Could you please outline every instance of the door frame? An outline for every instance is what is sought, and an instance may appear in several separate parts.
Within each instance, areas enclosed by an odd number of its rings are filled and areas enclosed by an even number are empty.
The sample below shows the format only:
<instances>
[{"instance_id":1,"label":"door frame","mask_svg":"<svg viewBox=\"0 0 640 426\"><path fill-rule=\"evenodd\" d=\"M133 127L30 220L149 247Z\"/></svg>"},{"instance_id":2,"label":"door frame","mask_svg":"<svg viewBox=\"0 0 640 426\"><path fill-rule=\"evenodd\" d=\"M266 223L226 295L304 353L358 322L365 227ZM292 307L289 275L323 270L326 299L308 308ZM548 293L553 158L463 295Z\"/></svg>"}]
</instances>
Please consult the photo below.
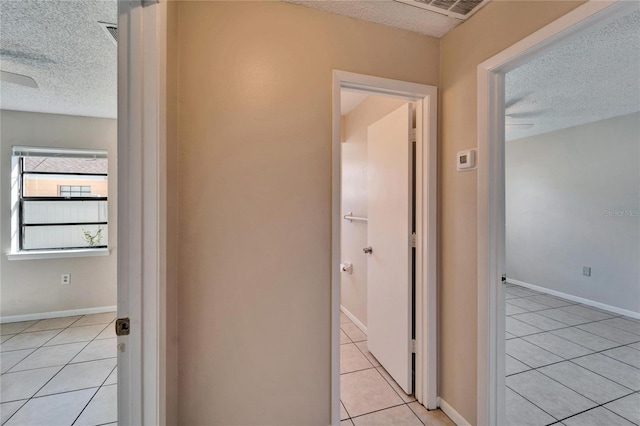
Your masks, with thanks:
<instances>
[{"instance_id":1,"label":"door frame","mask_svg":"<svg viewBox=\"0 0 640 426\"><path fill-rule=\"evenodd\" d=\"M417 400L431 410L437 408L437 258L436 253L437 227L437 87L342 71L334 69L332 87L332 225L331 270L331 422L337 426L340 422L340 259L340 243L342 222L341 211L341 88L350 89L411 100L417 102L416 137L416 344L416 376L415 392Z\"/></svg>"},{"instance_id":2,"label":"door frame","mask_svg":"<svg viewBox=\"0 0 640 426\"><path fill-rule=\"evenodd\" d=\"M505 425L505 302L504 287L499 283L505 271L505 219L504 74L576 36L589 27L617 17L637 7L637 3L620 0L605 1L591 0L582 5L482 63L477 67L478 113L478 170L477 249L478 261L477 274L478 286L477 417L479 425Z\"/></svg>"},{"instance_id":3,"label":"door frame","mask_svg":"<svg viewBox=\"0 0 640 426\"><path fill-rule=\"evenodd\" d=\"M118 202L118 318L130 317L131 329L129 336L118 336L118 423L131 425L152 424L165 425L167 421L166 381L170 379L167 366L167 328L166 295L167 276L166 235L167 226L166 217L166 49L167 1L147 0L120 0L118 4Z\"/></svg>"}]
</instances>

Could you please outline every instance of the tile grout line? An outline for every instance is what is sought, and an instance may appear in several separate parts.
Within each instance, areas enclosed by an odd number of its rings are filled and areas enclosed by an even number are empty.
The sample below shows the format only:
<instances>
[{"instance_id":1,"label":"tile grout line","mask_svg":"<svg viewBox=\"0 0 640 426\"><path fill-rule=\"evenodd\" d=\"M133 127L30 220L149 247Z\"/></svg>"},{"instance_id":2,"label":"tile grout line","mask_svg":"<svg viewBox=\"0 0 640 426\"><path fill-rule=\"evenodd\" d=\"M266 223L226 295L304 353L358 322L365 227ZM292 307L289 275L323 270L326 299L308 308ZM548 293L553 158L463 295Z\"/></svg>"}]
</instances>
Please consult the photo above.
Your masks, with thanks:
<instances>
[{"instance_id":1,"label":"tile grout line","mask_svg":"<svg viewBox=\"0 0 640 426\"><path fill-rule=\"evenodd\" d=\"M66 327L68 328L63 329L49 340L38 347L21 349L16 351L33 349L33 351L20 361L13 366L8 370L2 374L14 373L24 371L30 371L38 369L45 368L57 367L58 366L41 367L32 369L28 369L15 371L10 371L14 368L35 352L40 349L66 345L73 344L86 343L78 353L76 353L68 363L63 365L63 367L71 363L72 360L91 343L96 340L107 340L105 339L97 339L97 336L90 340L86 341L71 342L45 346L52 339L56 337L64 331L71 327ZM108 326L103 328L98 335L102 333ZM14 351L6 351L9 352L16 352ZM100 324L94 324L99 326Z\"/></svg>"},{"instance_id":2,"label":"tile grout line","mask_svg":"<svg viewBox=\"0 0 640 426\"><path fill-rule=\"evenodd\" d=\"M78 420L82 414L93 400L97 394L105 385L104 384L108 379L113 372L117 367L117 361L116 364L107 376L103 381L101 385L99 386L97 391L93 394L87 403L83 408L75 419L71 424L73 426Z\"/></svg>"},{"instance_id":3,"label":"tile grout line","mask_svg":"<svg viewBox=\"0 0 640 426\"><path fill-rule=\"evenodd\" d=\"M620 397L613 400L605 403L603 404L599 404L596 406L564 418L558 421L563 421L570 418L574 417L587 412L593 410L597 408L603 408L620 417L626 420L628 420L623 416L611 410L604 406L606 404L610 404L608 403L614 402L620 399L625 398L631 395L636 392L632 392L631 394ZM633 423L635 422L630 422Z\"/></svg>"},{"instance_id":4,"label":"tile grout line","mask_svg":"<svg viewBox=\"0 0 640 426\"><path fill-rule=\"evenodd\" d=\"M557 309L570 306L581 306L587 309L594 310L592 311L603 313L611 317L606 319L611 319L623 316L625 315L602 310L598 308L587 305L577 302L570 302L565 299L559 298L568 303L567 305L546 308L544 309L538 309L530 312L537 312L552 309ZM544 296L553 297L545 293L538 292L539 294L530 295L526 296L518 296L504 300L507 304L509 301L517 299L524 299L543 295ZM572 315L584 318L582 315L570 313ZM546 306L550 306L541 302L537 302L533 302ZM512 305L522 309L528 310L525 308L523 308L516 305ZM508 294L507 290L504 291Z\"/></svg>"},{"instance_id":5,"label":"tile grout line","mask_svg":"<svg viewBox=\"0 0 640 426\"><path fill-rule=\"evenodd\" d=\"M59 374L63 369L69 365L70 365L70 361L81 352L92 342L105 330L112 324L113 324L113 321L112 321L106 325L92 340L88 341L86 345L68 362L61 368L46 382L30 397L26 399L26 402L8 418L6 419L5 423L7 422L20 411L21 411L28 402L35 398L36 398L37 393L39 392ZM40 346L34 350L34 351L44 347L44 345L64 331L72 327L68 326L66 328L62 329L57 333L50 339L45 342ZM47 396L56 395L56 394L53 394L49 395L44 395L42 396ZM63 393L68 393L66 392L59 392L58 394ZM105 380L109 378L110 373ZM82 411L86 408L86 404L85 406ZM43 367L46 368L52 368L50 367ZM9 373L7 372L8 373L3 373L2 375ZM90 388L83 388L86 389L92 389ZM85 316L87 315L83 315L81 318ZM117 366L117 360L116 362L116 368ZM24 332L24 331L20 333L17 334L20 334ZM99 325L101 324L97 324L95 325ZM99 339L97 340L101 340L103 339ZM57 345L53 345L51 346L55 346ZM31 355L30 353L28 356ZM72 391L67 391L70 392ZM11 401L6 401L9 402Z\"/></svg>"},{"instance_id":6,"label":"tile grout line","mask_svg":"<svg viewBox=\"0 0 640 426\"><path fill-rule=\"evenodd\" d=\"M524 373L531 371L538 371L539 369L559 364L565 362L570 362L577 366L585 369L614 383L627 389L629 389L633 392L638 392L610 378L577 363L573 362L574 360L598 354L605 356L602 352L622 347L626 347L626 345L620 346L575 357L563 359L562 360L542 365L538 367L533 367L521 360L510 354L506 354L530 368L526 370L504 376L509 377ZM613 360L624 364L632 368L637 369L635 366L630 365L611 357L607 357ZM541 349L556 356L558 355L550 351L538 346ZM552 378L548 376L541 371L538 372L550 378ZM563 386L568 387L564 383ZM537 345L531 343L532 345L537 346Z\"/></svg>"},{"instance_id":7,"label":"tile grout line","mask_svg":"<svg viewBox=\"0 0 640 426\"><path fill-rule=\"evenodd\" d=\"M562 358L562 360L542 365L538 367L534 367L513 355L508 353L505 354L513 358L517 361L529 367L534 370L564 362L570 362L577 359L597 354L600 354L608 358L626 365L632 368L640 370L635 366L607 355L604 352L616 349L627 347L638 342L626 344L620 344L617 346L596 351L586 347L584 348L592 351L591 353L569 358L565 358L560 355L555 353L550 350L522 338L510 339L511 340L522 339L528 343L555 356ZM607 379L621 386L629 388L609 378L578 364L574 363L574 364L586 369ZM523 371L507 375L504 377L509 377L518 374L523 373L530 370ZM561 338L563 336L556 336ZM618 343L617 341L612 343ZM585 347L584 346L577 344L580 346ZM576 344L575 342L571 342Z\"/></svg>"},{"instance_id":8,"label":"tile grout line","mask_svg":"<svg viewBox=\"0 0 640 426\"><path fill-rule=\"evenodd\" d=\"M606 350L601 352L602 355L615 360L619 362L629 366L640 370L640 368L626 362L626 361L615 358L605 353L606 352L616 349L624 348L628 348L632 350L637 351L637 350L629 345L634 344L636 343L630 343L632 344L620 346ZM638 351L639 352L638 356L640 360L640 351Z\"/></svg>"},{"instance_id":9,"label":"tile grout line","mask_svg":"<svg viewBox=\"0 0 640 426\"><path fill-rule=\"evenodd\" d=\"M44 347L53 347L58 346L75 343L81 343L85 341L74 342L60 343L53 344L46 346L49 342L63 332L70 328L76 329L82 327L90 327L99 326L103 324L92 324L92 325L72 327L71 326L64 328L60 329L40 330L42 331L28 332L23 331L11 337L15 337L26 332L27 334L34 333L50 331L60 331L55 335L50 338L50 339L38 346L24 348L5 351L0 350L0 353L18 352L17 351L33 349L34 351ZM91 341L96 340L105 340L109 338L98 339L96 335ZM6 343L9 339L2 343ZM99 334L105 330L103 329Z\"/></svg>"},{"instance_id":10,"label":"tile grout line","mask_svg":"<svg viewBox=\"0 0 640 426\"><path fill-rule=\"evenodd\" d=\"M34 351L41 348L54 338L58 336L61 332L65 330L66 328L64 329L60 329L46 330L40 331L43 332L60 330L54 335L48 339L40 345L35 347L30 348L16 349L12 351L2 351L0 346L0 353L19 351L20 350L34 349ZM25 332L21 332L17 334L12 337L15 337ZM12 339L8 339L7 341L11 340ZM6 343L6 341L2 343Z\"/></svg>"},{"instance_id":11,"label":"tile grout line","mask_svg":"<svg viewBox=\"0 0 640 426\"><path fill-rule=\"evenodd\" d=\"M344 373L341 373L340 376L366 370L375 369L382 378L391 388L395 393L403 402L403 404L387 407L383 409L371 411L354 417L352 418L344 404L341 399L340 402L349 416L347 419L341 419L341 421L346 420L350 420L353 424L353 418L361 417L370 414L401 406L402 405L406 405L413 415L424 425L424 423L417 415L409 406L409 404L417 401L417 399L408 402L404 400L404 399L378 369L379 367L384 368L382 365L376 367L367 356L356 343L366 342L367 339L356 342L352 341L352 343L365 358L373 367ZM351 340L351 339L347 334L347 337ZM345 336L347 333L345 331Z\"/></svg>"},{"instance_id":12,"label":"tile grout line","mask_svg":"<svg viewBox=\"0 0 640 426\"><path fill-rule=\"evenodd\" d=\"M636 392L636 391L625 386L610 379L600 375L602 377L630 391L622 397L615 398L605 403L600 403L592 399L578 391L570 387L556 379L546 374L542 371L539 371L539 369L534 369L539 373L552 380L583 397L595 403L596 404L601 405L606 404L620 398L628 396ZM572 363L578 366L584 368L578 364ZM594 373L599 375L598 373L592 372ZM586 369L590 372L591 370ZM584 410L587 411L589 410Z\"/></svg>"},{"instance_id":13,"label":"tile grout line","mask_svg":"<svg viewBox=\"0 0 640 426\"><path fill-rule=\"evenodd\" d=\"M533 405L535 407L539 409L543 412L547 414L552 418L556 420L554 423L561 421L554 416L550 413L545 410L543 409L545 408L540 407L523 395L512 388L505 384L506 389L507 388L521 397L526 401Z\"/></svg>"},{"instance_id":14,"label":"tile grout line","mask_svg":"<svg viewBox=\"0 0 640 426\"><path fill-rule=\"evenodd\" d=\"M507 315L507 318L511 318L523 323L529 326L540 329L542 333L543 332L551 332L564 329L571 328L577 328L580 330L610 341L614 343L620 343L604 337L589 331L578 327L582 326L592 324L608 320L614 318L610 318L598 320L591 320L587 322L574 325L570 325L554 319L549 317L544 317L552 320L566 325L566 327L561 327L549 330L544 330L524 320L519 319L514 317L517 315L524 315L522 314L515 314L513 315ZM526 334L518 336L510 333L516 337L524 337L532 335L541 334L537 332L535 333ZM640 336L615 327L611 327L617 330L625 332L632 335L636 335L640 340ZM626 344L634 344L638 342L635 341ZM527 312L530 313L537 313L535 312Z\"/></svg>"},{"instance_id":15,"label":"tile grout line","mask_svg":"<svg viewBox=\"0 0 640 426\"><path fill-rule=\"evenodd\" d=\"M98 358L84 361L72 362L75 357L79 354L79 352L66 364L53 365L49 366L32 368L13 371L10 371L29 356L32 354L27 355L25 358L15 365L9 370L2 374L2 375L19 373L23 372L39 370L49 368L60 367L64 367L68 365L75 365L80 364L97 361L100 361L117 358L117 356L115 357ZM83 347L80 352L85 349L88 344L93 341L84 341L75 343L87 343L87 345Z\"/></svg>"},{"instance_id":16,"label":"tile grout line","mask_svg":"<svg viewBox=\"0 0 640 426\"><path fill-rule=\"evenodd\" d=\"M632 367L638 369L638 368L625 362L612 357L606 355L604 352L629 346L631 344L621 344L617 346L597 351L583 346L576 343L574 343L591 351L590 353L569 358L566 358L552 351L537 344L522 338L518 338L509 340L514 340L521 339L532 345L552 354L553 355L562 358L562 360L543 365L536 367L531 366L522 360L515 357L514 355L506 353L506 354L518 361L528 366L533 369L541 368L547 366L588 356L596 354L601 354L617 361L623 363ZM562 338L562 336L558 336L556 337Z\"/></svg>"},{"instance_id":17,"label":"tile grout line","mask_svg":"<svg viewBox=\"0 0 640 426\"><path fill-rule=\"evenodd\" d=\"M407 405L407 403L403 402L400 404L398 404L387 407L380 409L375 410L355 416L348 418L351 420L357 418L358 418L383 411L393 408L399 407L403 405Z\"/></svg>"},{"instance_id":18,"label":"tile grout line","mask_svg":"<svg viewBox=\"0 0 640 426\"><path fill-rule=\"evenodd\" d=\"M576 363L573 361L578 358L575 358L572 360L567 361L570 362L591 372L597 375L605 378L616 384L625 388L633 390L631 391L633 392L637 392L637 390L632 389L616 381L597 372L592 370L589 368Z\"/></svg>"},{"instance_id":19,"label":"tile grout line","mask_svg":"<svg viewBox=\"0 0 640 426\"><path fill-rule=\"evenodd\" d=\"M364 368L347 372L343 373L340 374L340 376L351 374L373 369L377 369L376 368L375 366L371 366L373 367Z\"/></svg>"},{"instance_id":20,"label":"tile grout line","mask_svg":"<svg viewBox=\"0 0 640 426\"><path fill-rule=\"evenodd\" d=\"M626 398L639 392L619 383L612 379L590 369L573 362L573 360L597 354L600 354L610 359L614 360L636 369L638 368L603 353L604 352L624 347L630 347L630 349L636 349L629 346L638 343L636 342L622 343L611 340L592 332L578 328L578 326L596 323L622 317L627 318L622 315L618 315L610 318L589 321L589 322L567 327L563 327L562 329L573 328L577 328L582 331L593 335L597 337L602 338L618 345L610 348L603 349L599 351L594 351L592 349L575 342L565 339L584 348L594 352L591 353L571 358L565 358L545 348L523 338L525 337L543 333L534 333L529 335L517 336L516 337L526 342L563 359L562 361L556 362L538 367L533 367L512 355L507 354L531 369L509 375L504 375L508 377L528 372L534 371L554 381L562 386L591 401L597 405L581 412L562 418L551 424L559 423L567 419L597 408L601 407L610 412L626 420L629 420L622 415L604 406L620 399ZM541 368L556 364L562 363L563 362L570 362L575 365L585 369L625 389L628 389L630 393L623 395L601 404L584 395L578 391L571 388L540 370ZM523 398L534 406L556 419L555 417L536 404L531 401L527 398L510 387L506 386L509 389ZM604 324L604 325L627 333L633 335L637 334L620 328L614 325ZM564 339L563 337L552 332L555 330L546 330L556 336ZM534 327L536 326L523 320L518 320ZM508 315L507 318L516 315L521 315L525 313ZM558 322L563 322L551 318L549 318ZM516 340L514 339L506 339L504 340ZM531 296L523 296L526 297L533 297ZM542 312L542 310L537 311L538 312ZM579 317L579 315L573 315Z\"/></svg>"},{"instance_id":21,"label":"tile grout line","mask_svg":"<svg viewBox=\"0 0 640 426\"><path fill-rule=\"evenodd\" d=\"M8 418L2 423L2 425L6 424L13 415L22 409L26 403L30 400L26 399L28 400L24 400L8 401L11 402L23 401L23 404Z\"/></svg>"}]
</instances>

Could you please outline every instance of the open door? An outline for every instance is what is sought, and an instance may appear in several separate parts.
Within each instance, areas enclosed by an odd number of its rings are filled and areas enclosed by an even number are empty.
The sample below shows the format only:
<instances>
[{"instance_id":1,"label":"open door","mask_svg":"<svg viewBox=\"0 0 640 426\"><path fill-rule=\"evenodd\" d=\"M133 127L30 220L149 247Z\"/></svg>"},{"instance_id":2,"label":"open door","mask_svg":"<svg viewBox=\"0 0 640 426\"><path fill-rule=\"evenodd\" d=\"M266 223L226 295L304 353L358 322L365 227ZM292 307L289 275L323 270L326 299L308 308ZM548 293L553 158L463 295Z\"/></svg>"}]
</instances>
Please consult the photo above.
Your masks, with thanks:
<instances>
[{"instance_id":1,"label":"open door","mask_svg":"<svg viewBox=\"0 0 640 426\"><path fill-rule=\"evenodd\" d=\"M412 314L412 249L410 244L412 229L412 144L411 139L412 117L412 105L408 103L369 126L368 131L368 279L367 299L368 319L367 329L369 350L407 394L412 394L411 360Z\"/></svg>"}]
</instances>

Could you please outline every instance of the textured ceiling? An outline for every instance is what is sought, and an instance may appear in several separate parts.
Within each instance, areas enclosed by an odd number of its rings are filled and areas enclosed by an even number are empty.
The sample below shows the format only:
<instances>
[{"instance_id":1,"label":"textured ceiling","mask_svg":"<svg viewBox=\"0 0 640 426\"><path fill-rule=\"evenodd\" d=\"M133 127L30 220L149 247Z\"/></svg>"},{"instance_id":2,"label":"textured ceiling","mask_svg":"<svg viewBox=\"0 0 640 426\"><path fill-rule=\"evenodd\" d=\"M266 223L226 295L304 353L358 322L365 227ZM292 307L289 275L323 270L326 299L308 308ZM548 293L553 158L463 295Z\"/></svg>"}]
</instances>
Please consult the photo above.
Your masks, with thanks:
<instances>
[{"instance_id":1,"label":"textured ceiling","mask_svg":"<svg viewBox=\"0 0 640 426\"><path fill-rule=\"evenodd\" d=\"M506 123L521 123L534 124L530 129L506 128L506 140L512 140L539 134L640 111L640 9L607 24L598 26L536 58L519 68L507 73L505 80Z\"/></svg>"},{"instance_id":2,"label":"textured ceiling","mask_svg":"<svg viewBox=\"0 0 640 426\"><path fill-rule=\"evenodd\" d=\"M93 1L85 0L63 1L12 1L0 0L0 70L30 76L37 82L38 88L27 87L2 81L0 87L0 107L4 109L112 118L117 116L117 48L97 22L117 23L117 5L115 1Z\"/></svg>"},{"instance_id":3,"label":"textured ceiling","mask_svg":"<svg viewBox=\"0 0 640 426\"><path fill-rule=\"evenodd\" d=\"M377 23L439 38L462 22L438 13L391 0L285 0L286 2L300 5L371 22Z\"/></svg>"}]
</instances>

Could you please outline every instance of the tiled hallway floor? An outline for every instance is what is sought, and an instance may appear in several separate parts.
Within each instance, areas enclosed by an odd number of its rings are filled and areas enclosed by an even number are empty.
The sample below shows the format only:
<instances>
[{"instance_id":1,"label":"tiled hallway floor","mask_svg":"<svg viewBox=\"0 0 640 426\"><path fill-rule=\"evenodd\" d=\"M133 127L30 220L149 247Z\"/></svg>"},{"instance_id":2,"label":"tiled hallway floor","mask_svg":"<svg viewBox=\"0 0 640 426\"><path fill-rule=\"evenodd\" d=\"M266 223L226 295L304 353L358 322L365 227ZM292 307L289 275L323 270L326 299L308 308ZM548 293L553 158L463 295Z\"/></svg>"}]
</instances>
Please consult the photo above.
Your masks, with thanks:
<instances>
[{"instance_id":1,"label":"tiled hallway floor","mask_svg":"<svg viewBox=\"0 0 640 426\"><path fill-rule=\"evenodd\" d=\"M454 423L440 410L428 411L411 396L405 394L367 349L367 336L347 317L341 312L341 345L340 349L341 365L341 426L390 425L411 425L448 426Z\"/></svg>"},{"instance_id":2,"label":"tiled hallway floor","mask_svg":"<svg viewBox=\"0 0 640 426\"><path fill-rule=\"evenodd\" d=\"M512 284L507 284L506 293L506 417L508 425L545 425L552 424L572 426L603 425L617 426L640 424L640 320L627 317L538 292Z\"/></svg>"},{"instance_id":3,"label":"tiled hallway floor","mask_svg":"<svg viewBox=\"0 0 640 426\"><path fill-rule=\"evenodd\" d=\"M117 421L117 391L116 342L114 326L115 312L98 314L1 324L0 357L0 424L7 425L36 426L40 425L55 426L79 425L91 426L113 424Z\"/></svg>"}]
</instances>

